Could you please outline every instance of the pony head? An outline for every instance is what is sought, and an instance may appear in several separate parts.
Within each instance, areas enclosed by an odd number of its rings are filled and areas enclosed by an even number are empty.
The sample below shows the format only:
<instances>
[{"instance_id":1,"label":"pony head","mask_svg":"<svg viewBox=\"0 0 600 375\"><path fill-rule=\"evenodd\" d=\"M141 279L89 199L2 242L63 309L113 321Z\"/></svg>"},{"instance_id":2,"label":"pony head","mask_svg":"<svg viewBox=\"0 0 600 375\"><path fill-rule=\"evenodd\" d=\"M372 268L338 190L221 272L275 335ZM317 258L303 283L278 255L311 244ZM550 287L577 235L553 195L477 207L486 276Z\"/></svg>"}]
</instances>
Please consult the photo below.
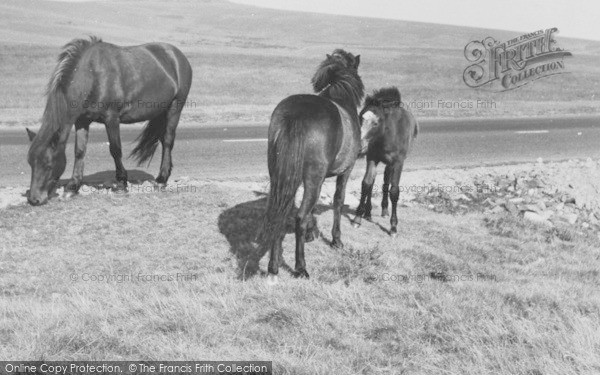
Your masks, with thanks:
<instances>
[{"instance_id":1,"label":"pony head","mask_svg":"<svg viewBox=\"0 0 600 375\"><path fill-rule=\"evenodd\" d=\"M28 162L31 168L31 181L30 188L27 194L28 202L32 205L41 205L47 203L49 197L53 195L57 185L58 180L64 171L66 166L65 143L61 141L59 131L47 137L42 137L27 128L28 135L31 142L30 148L28 154Z\"/></svg>"},{"instance_id":2,"label":"pony head","mask_svg":"<svg viewBox=\"0 0 600 375\"><path fill-rule=\"evenodd\" d=\"M358 73L358 67L360 64L360 55L354 55L341 49L335 49L331 55L327 54L325 60L321 62L315 74L312 79L313 88L315 92L330 99L336 100L347 103L349 107L360 105L364 94L364 87L361 79Z\"/></svg>"},{"instance_id":3,"label":"pony head","mask_svg":"<svg viewBox=\"0 0 600 375\"><path fill-rule=\"evenodd\" d=\"M361 148L360 155L364 155L367 151L370 141L375 138L383 134L386 112L393 108L399 107L401 103L401 98L399 90L395 87L390 87L376 91L371 95L367 96L362 110L359 115L361 122Z\"/></svg>"}]
</instances>

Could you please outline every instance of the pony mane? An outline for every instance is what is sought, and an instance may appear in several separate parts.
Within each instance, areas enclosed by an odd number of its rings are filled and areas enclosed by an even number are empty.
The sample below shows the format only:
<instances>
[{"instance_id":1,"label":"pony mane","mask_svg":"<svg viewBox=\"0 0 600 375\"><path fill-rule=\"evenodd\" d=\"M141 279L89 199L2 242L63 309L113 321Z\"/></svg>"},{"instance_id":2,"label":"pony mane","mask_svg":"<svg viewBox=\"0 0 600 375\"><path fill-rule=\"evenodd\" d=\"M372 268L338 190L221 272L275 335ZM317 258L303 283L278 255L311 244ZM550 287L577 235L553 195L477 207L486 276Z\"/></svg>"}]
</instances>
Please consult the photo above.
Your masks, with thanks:
<instances>
[{"instance_id":1,"label":"pony mane","mask_svg":"<svg viewBox=\"0 0 600 375\"><path fill-rule=\"evenodd\" d=\"M67 103L66 90L71 80L72 75L84 51L94 44L102 42L100 38L91 35L89 39L75 39L65 45L58 57L57 64L52 74L46 90L47 100L42 119L42 125L39 133L34 142L43 144L61 130L68 119L69 111L69 107Z\"/></svg>"},{"instance_id":2,"label":"pony mane","mask_svg":"<svg viewBox=\"0 0 600 375\"><path fill-rule=\"evenodd\" d=\"M60 90L63 91L66 89L66 85L72 73L83 52L92 45L98 43L102 42L102 40L95 36L90 36L90 40L84 39L74 39L65 45L64 45L61 53L59 54L57 64L53 72L47 88L47 94Z\"/></svg>"},{"instance_id":3,"label":"pony mane","mask_svg":"<svg viewBox=\"0 0 600 375\"><path fill-rule=\"evenodd\" d=\"M401 103L401 95L397 87L393 86L374 91L372 95L367 96L365 103L365 107L370 106L387 107L385 108L394 107L399 107Z\"/></svg>"},{"instance_id":4,"label":"pony mane","mask_svg":"<svg viewBox=\"0 0 600 375\"><path fill-rule=\"evenodd\" d=\"M354 67L355 58L352 54L340 49L336 49L331 56L327 55L327 57L319 66L312 79L313 90L320 95L329 99L344 102L348 102L355 107L359 105L364 95L364 86L355 66Z\"/></svg>"}]
</instances>

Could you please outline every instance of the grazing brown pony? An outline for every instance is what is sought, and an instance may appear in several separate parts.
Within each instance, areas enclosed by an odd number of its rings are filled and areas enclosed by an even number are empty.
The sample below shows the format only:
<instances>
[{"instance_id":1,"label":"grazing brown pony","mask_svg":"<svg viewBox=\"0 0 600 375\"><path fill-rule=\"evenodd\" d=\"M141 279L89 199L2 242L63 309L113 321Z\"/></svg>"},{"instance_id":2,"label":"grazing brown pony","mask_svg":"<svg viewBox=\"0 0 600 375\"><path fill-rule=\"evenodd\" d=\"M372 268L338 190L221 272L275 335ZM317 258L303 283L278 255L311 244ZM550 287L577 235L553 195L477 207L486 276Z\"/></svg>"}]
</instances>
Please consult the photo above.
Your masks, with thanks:
<instances>
[{"instance_id":1,"label":"grazing brown pony","mask_svg":"<svg viewBox=\"0 0 600 375\"><path fill-rule=\"evenodd\" d=\"M305 239L311 240L318 233L313 213L325 177L338 176L334 201L334 220L331 246L342 248L340 228L341 211L345 195L346 184L361 148L360 125L357 109L364 95L364 87L357 71L361 56L356 56L338 48L320 64L312 80L313 88L318 95L293 95L280 102L273 112L268 133L268 166L270 178L270 192L264 222L263 239L270 254L268 269L270 282L275 282L281 261L282 243L285 233L285 222L292 209L296 192L301 183L305 186L301 205L295 218L296 258L294 276L299 277L308 277L304 255Z\"/></svg>"},{"instance_id":2,"label":"grazing brown pony","mask_svg":"<svg viewBox=\"0 0 600 375\"><path fill-rule=\"evenodd\" d=\"M397 235L397 204L399 197L399 182L405 160L418 133L419 128L418 123L410 111L402 106L400 93L396 87L382 88L366 98L364 106L360 113L362 124L362 138L366 141L360 154L366 154L367 168L362 183L360 203L356 211L354 226L358 227L361 223L361 217L371 220L371 198L377 165L381 162L385 164L382 205L382 216L388 216L388 193L392 203L391 228L390 233L393 237Z\"/></svg>"},{"instance_id":3,"label":"grazing brown pony","mask_svg":"<svg viewBox=\"0 0 600 375\"><path fill-rule=\"evenodd\" d=\"M109 142L109 148L116 167L116 176L120 189L127 189L127 173L123 165L120 135L120 124L148 121L132 154L140 164L152 158L159 141L162 145L162 161L156 183L167 183L172 167L171 153L180 116L189 92L192 80L192 70L188 60L176 47L163 43L151 43L138 46L122 47L103 42L94 36L89 39L76 39L65 45L48 85L46 105L39 134L28 131L31 142L28 158L32 171L28 200L31 205L45 204L66 166L65 146L73 123L76 129L75 158L72 178L64 191L76 193L81 185L90 123L95 121L105 124Z\"/></svg>"}]
</instances>

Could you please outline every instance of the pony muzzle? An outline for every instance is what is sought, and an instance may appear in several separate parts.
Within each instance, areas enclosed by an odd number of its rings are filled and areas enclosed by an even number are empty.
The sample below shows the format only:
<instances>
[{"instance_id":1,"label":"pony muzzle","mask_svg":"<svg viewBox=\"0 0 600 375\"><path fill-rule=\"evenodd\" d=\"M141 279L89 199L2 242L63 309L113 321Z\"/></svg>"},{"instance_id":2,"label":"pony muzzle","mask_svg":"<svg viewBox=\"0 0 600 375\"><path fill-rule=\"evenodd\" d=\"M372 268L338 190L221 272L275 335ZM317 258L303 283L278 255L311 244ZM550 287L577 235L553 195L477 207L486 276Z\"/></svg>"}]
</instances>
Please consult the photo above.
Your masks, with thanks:
<instances>
[{"instance_id":1,"label":"pony muzzle","mask_svg":"<svg viewBox=\"0 0 600 375\"><path fill-rule=\"evenodd\" d=\"M37 194L31 194L31 192L28 193L27 199L28 203L33 206L37 206L45 204L48 202L48 195L47 193Z\"/></svg>"},{"instance_id":2,"label":"pony muzzle","mask_svg":"<svg viewBox=\"0 0 600 375\"><path fill-rule=\"evenodd\" d=\"M33 206L37 206L41 205L46 204L51 197L57 196L56 191L57 185L57 181L50 181L45 188L41 189L31 189L26 192L28 203Z\"/></svg>"}]
</instances>

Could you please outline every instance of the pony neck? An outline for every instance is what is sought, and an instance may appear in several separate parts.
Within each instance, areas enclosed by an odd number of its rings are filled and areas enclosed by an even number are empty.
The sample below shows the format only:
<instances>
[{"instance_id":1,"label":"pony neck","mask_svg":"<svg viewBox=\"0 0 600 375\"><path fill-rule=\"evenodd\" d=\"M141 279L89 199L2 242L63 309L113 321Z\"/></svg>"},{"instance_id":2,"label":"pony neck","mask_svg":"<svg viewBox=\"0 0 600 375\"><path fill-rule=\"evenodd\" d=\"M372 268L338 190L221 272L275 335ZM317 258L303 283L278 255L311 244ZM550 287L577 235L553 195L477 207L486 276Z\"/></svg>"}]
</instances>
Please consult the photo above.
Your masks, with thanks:
<instances>
[{"instance_id":1,"label":"pony neck","mask_svg":"<svg viewBox=\"0 0 600 375\"><path fill-rule=\"evenodd\" d=\"M71 115L67 103L66 95L60 90L55 90L48 93L47 102L42 119L42 123L40 130L36 139L43 143L47 143L54 137L58 135L60 145L66 143L73 121L71 121Z\"/></svg>"},{"instance_id":2,"label":"pony neck","mask_svg":"<svg viewBox=\"0 0 600 375\"><path fill-rule=\"evenodd\" d=\"M358 104L354 102L351 95L344 95L336 94L334 90L332 90L332 85L330 85L322 91L319 95L334 102L341 107L347 111L352 117L354 119L358 122Z\"/></svg>"}]
</instances>

